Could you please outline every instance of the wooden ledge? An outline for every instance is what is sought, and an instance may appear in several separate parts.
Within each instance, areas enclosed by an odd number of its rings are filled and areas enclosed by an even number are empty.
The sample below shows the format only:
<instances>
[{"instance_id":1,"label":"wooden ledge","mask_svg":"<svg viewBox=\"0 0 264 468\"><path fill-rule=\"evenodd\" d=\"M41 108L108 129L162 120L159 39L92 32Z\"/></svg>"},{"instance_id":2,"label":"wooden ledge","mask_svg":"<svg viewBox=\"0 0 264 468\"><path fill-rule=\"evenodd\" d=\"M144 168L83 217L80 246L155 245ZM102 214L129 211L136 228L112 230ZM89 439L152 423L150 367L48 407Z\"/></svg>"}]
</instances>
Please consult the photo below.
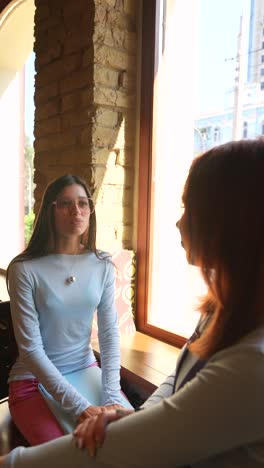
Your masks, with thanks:
<instances>
[{"instance_id":1,"label":"wooden ledge","mask_svg":"<svg viewBox=\"0 0 264 468\"><path fill-rule=\"evenodd\" d=\"M146 392L147 396L153 392L175 368L176 362L180 349L168 344L162 342L152 337L146 335L140 332L136 332L133 336L125 335L121 335L121 376L136 385L141 387ZM92 348L99 354L98 340L92 340Z\"/></svg>"}]
</instances>

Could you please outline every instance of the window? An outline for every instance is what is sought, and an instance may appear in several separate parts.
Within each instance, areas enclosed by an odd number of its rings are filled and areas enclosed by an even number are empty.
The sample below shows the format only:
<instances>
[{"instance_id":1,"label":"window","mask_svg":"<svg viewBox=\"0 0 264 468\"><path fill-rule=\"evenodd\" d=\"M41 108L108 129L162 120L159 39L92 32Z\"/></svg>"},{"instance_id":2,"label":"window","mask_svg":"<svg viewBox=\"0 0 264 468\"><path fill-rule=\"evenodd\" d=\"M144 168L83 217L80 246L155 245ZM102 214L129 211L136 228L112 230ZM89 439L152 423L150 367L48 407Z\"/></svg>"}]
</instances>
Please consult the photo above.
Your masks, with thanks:
<instances>
[{"instance_id":1,"label":"window","mask_svg":"<svg viewBox=\"0 0 264 468\"><path fill-rule=\"evenodd\" d=\"M261 58L261 63L264 63L264 55L262 55Z\"/></svg>"},{"instance_id":2,"label":"window","mask_svg":"<svg viewBox=\"0 0 264 468\"><path fill-rule=\"evenodd\" d=\"M176 227L176 222L180 216L182 187L194 153L193 143L194 121L191 107L193 80L195 30L194 23L195 15L190 15L190 8L186 1L174 2L152 2L143 2L142 40L144 44L142 60L141 122L139 170L139 201L138 238L137 329L180 346L186 341L186 337L191 334L199 316L192 308L194 298L197 294L196 268L188 267ZM178 64L175 60L175 53L179 56L179 60L184 64L184 73L178 74ZM168 31L173 32L175 37L169 37ZM184 55L182 47L183 39L185 43ZM188 63L184 63L187 53ZM191 293L186 295L186 287ZM190 96L187 103L185 96ZM183 111L187 104L188 110Z\"/></svg>"},{"instance_id":3,"label":"window","mask_svg":"<svg viewBox=\"0 0 264 468\"><path fill-rule=\"evenodd\" d=\"M261 135L264 135L264 121L262 121L261 126Z\"/></svg>"},{"instance_id":4,"label":"window","mask_svg":"<svg viewBox=\"0 0 264 468\"><path fill-rule=\"evenodd\" d=\"M243 124L243 138L247 138L248 136L248 123L245 121Z\"/></svg>"},{"instance_id":5,"label":"window","mask_svg":"<svg viewBox=\"0 0 264 468\"><path fill-rule=\"evenodd\" d=\"M259 83L261 84L261 90L264 90L264 82Z\"/></svg>"},{"instance_id":6,"label":"window","mask_svg":"<svg viewBox=\"0 0 264 468\"><path fill-rule=\"evenodd\" d=\"M181 196L184 183L194 155L215 145L232 139L232 130L235 126L240 139L244 129L241 116L231 114L230 109L234 104L235 90L238 79L233 62L224 59L237 56L237 39L241 12L232 15L233 29L226 37L222 27L228 6L228 0L213 2L201 0L153 0L143 2L142 41L141 98L139 176L139 202L137 251L138 255L137 300L136 320L138 330L179 346L183 344L192 332L199 316L197 309L197 297L205 293L206 289L198 269L187 264L175 224L181 214ZM217 5L217 15L222 15L223 21L213 22L216 15L215 5ZM222 1L226 5L223 12Z\"/></svg>"},{"instance_id":7,"label":"window","mask_svg":"<svg viewBox=\"0 0 264 468\"><path fill-rule=\"evenodd\" d=\"M264 42L262 42L262 49L264 49Z\"/></svg>"},{"instance_id":8,"label":"window","mask_svg":"<svg viewBox=\"0 0 264 468\"><path fill-rule=\"evenodd\" d=\"M220 143L221 136L220 129L219 127L215 127L214 130L214 143Z\"/></svg>"},{"instance_id":9,"label":"window","mask_svg":"<svg viewBox=\"0 0 264 468\"><path fill-rule=\"evenodd\" d=\"M261 76L264 76L264 69L261 69Z\"/></svg>"}]
</instances>

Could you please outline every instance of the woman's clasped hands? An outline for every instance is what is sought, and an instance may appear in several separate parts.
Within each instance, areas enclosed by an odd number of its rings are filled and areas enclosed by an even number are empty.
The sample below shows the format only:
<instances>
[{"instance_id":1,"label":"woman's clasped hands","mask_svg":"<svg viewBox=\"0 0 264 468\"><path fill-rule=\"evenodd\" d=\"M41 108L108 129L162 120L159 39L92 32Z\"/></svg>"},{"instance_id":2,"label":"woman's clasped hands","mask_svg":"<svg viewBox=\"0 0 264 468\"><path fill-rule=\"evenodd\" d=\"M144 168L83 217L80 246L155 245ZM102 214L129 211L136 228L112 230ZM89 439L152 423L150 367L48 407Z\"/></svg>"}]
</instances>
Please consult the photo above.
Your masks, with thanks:
<instances>
[{"instance_id":1,"label":"woman's clasped hands","mask_svg":"<svg viewBox=\"0 0 264 468\"><path fill-rule=\"evenodd\" d=\"M77 421L77 424L81 424L85 419L88 419L92 417L97 416L101 413L105 411L113 410L118 409L122 409L123 407L122 405L118 404L111 404L113 405L103 406L95 406L91 405L88 407L86 409L80 416Z\"/></svg>"},{"instance_id":2,"label":"woman's clasped hands","mask_svg":"<svg viewBox=\"0 0 264 468\"><path fill-rule=\"evenodd\" d=\"M120 405L113 405L105 407L91 407L94 408L103 408L103 410L87 418L87 416L76 428L73 434L76 440L76 443L79 448L87 448L89 452L90 456L95 456L96 450L102 446L104 442L106 433L106 429L107 425L124 417L134 412L134 410L129 410L125 409Z\"/></svg>"}]
</instances>

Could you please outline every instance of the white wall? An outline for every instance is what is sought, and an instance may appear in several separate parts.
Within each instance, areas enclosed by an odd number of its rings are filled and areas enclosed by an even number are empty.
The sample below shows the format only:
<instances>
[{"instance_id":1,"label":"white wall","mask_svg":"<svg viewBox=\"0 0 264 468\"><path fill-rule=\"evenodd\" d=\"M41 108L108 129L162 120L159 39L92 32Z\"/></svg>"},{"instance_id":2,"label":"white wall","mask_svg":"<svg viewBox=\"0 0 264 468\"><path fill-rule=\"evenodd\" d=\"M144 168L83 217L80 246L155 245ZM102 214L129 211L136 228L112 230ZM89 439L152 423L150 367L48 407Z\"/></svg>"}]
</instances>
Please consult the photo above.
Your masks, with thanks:
<instances>
[{"instance_id":1,"label":"white wall","mask_svg":"<svg viewBox=\"0 0 264 468\"><path fill-rule=\"evenodd\" d=\"M24 248L24 175L23 171L24 161L24 99L25 95L24 76L24 65L33 48L34 34L34 0L12 0L0 14L0 176L0 217L1 221L0 240L0 269L5 269L12 258Z\"/></svg>"}]
</instances>

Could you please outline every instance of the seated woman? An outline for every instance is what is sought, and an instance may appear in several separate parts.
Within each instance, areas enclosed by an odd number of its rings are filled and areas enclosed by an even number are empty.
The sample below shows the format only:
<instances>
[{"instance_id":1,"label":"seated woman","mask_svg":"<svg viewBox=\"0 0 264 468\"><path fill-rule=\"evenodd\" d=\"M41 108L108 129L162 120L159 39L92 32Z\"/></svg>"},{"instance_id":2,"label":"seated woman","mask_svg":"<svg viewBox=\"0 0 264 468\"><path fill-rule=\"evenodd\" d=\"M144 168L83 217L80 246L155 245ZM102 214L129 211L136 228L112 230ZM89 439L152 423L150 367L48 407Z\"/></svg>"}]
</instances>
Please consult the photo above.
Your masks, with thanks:
<instances>
[{"instance_id":1,"label":"seated woman","mask_svg":"<svg viewBox=\"0 0 264 468\"><path fill-rule=\"evenodd\" d=\"M160 468L193 467L198 468L256 468L264 465L264 412L263 405L264 383L264 241L264 140L232 142L215 148L194 160L186 182L183 195L184 213L177 225L180 230L188 262L199 266L208 287L208 294L201 302L201 320L192 342L188 342L183 349L175 372L150 398L138 412L116 409L96 415L80 424L74 433L37 447L27 448L17 448L1 460L3 468L42 468L46 467L87 468L94 466L101 468L155 467Z\"/></svg>"},{"instance_id":2,"label":"seated woman","mask_svg":"<svg viewBox=\"0 0 264 468\"><path fill-rule=\"evenodd\" d=\"M124 407L132 408L120 391L120 352L118 322L114 299L114 266L109 255L96 249L96 218L94 204L86 184L77 176L65 175L52 182L45 191L39 213L30 242L24 251L13 259L8 269L7 280L10 296L12 318L19 351L19 355L11 370L9 378L9 404L12 417L16 425L31 445L45 442L65 434L64 428L72 431L76 422L80 422L109 408ZM90 345L92 321L97 309L98 328L102 373L99 368ZM86 379L82 385L85 391L84 395L75 385L79 378ZM55 412L55 417L49 407Z\"/></svg>"}]
</instances>

